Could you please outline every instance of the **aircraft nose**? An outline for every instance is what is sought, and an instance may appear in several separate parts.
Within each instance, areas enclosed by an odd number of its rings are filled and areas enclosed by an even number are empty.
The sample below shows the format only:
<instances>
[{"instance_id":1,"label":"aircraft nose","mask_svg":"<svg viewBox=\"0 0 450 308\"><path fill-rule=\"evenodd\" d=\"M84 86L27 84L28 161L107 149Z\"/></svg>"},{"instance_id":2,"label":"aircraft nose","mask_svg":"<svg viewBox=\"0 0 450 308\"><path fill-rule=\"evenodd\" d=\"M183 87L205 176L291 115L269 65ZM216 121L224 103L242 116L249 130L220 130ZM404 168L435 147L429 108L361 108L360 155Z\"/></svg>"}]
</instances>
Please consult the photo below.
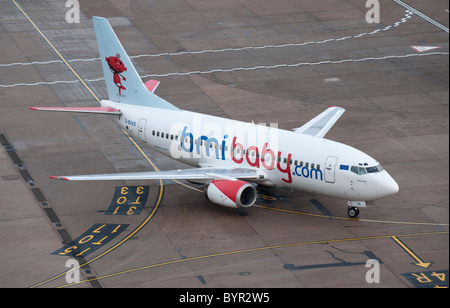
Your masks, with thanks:
<instances>
[{"instance_id":1,"label":"aircraft nose","mask_svg":"<svg viewBox=\"0 0 450 308\"><path fill-rule=\"evenodd\" d=\"M378 193L383 196L381 197L386 197L395 194L399 191L399 187L396 181L387 173L386 173L384 177L382 177L380 181L378 183Z\"/></svg>"}]
</instances>

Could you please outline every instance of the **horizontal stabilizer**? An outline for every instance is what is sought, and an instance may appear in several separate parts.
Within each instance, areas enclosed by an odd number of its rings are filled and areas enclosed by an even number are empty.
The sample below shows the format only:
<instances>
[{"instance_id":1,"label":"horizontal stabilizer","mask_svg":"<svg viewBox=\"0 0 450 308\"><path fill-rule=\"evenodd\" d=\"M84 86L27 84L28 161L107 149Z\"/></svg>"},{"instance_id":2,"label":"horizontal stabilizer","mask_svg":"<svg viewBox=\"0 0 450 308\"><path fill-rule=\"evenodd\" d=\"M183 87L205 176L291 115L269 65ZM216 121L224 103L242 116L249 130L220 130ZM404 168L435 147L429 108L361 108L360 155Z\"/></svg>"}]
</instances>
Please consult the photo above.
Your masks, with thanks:
<instances>
[{"instance_id":1,"label":"horizontal stabilizer","mask_svg":"<svg viewBox=\"0 0 450 308\"><path fill-rule=\"evenodd\" d=\"M104 114L116 115L120 115L122 114L119 110L109 107L27 107L32 110L45 111L67 112L87 113Z\"/></svg>"}]
</instances>

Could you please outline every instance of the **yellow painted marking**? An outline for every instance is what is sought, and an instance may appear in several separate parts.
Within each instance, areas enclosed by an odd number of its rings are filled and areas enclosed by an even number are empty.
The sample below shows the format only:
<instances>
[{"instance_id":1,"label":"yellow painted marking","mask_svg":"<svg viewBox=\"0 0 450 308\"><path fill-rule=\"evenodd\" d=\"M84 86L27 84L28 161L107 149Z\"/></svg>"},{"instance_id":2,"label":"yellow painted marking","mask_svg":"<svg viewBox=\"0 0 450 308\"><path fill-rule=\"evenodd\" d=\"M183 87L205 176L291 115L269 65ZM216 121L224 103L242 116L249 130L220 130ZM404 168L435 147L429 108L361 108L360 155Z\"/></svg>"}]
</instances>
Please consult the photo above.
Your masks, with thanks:
<instances>
[{"instance_id":1,"label":"yellow painted marking","mask_svg":"<svg viewBox=\"0 0 450 308\"><path fill-rule=\"evenodd\" d=\"M95 99L100 103L100 100L94 93L87 85L84 80L80 77L68 62L62 55L54 46L50 41L39 28L32 20L28 15L20 6L15 0L12 0L13 2L16 6L28 20L33 26L35 29L42 37L54 51L61 59L65 64L72 72L76 77L84 86Z\"/></svg>"},{"instance_id":2,"label":"yellow painted marking","mask_svg":"<svg viewBox=\"0 0 450 308\"><path fill-rule=\"evenodd\" d=\"M416 265L423 268L427 269L431 264L432 263L427 263L422 260L410 249L402 242L395 236L392 236L392 239L404 249L411 257L417 261L418 262L414 264Z\"/></svg>"},{"instance_id":3,"label":"yellow painted marking","mask_svg":"<svg viewBox=\"0 0 450 308\"><path fill-rule=\"evenodd\" d=\"M82 283L91 281L104 279L120 275L127 274L139 271L146 270L167 265L193 261L210 258L231 255L242 253L254 252L267 250L302 246L309 245L330 243L345 242L366 240L383 239L397 237L403 237L420 236L431 235L448 234L448 232L443 231L441 232L419 233L396 235L395 236L389 235L375 236L355 238L349 238L329 240L325 240L306 242L262 247L239 250L194 257L188 258L169 261L151 265L136 268L114 273L102 276L92 279L81 281L79 283ZM72 286L78 283L73 283L60 286L58 288Z\"/></svg>"},{"instance_id":4,"label":"yellow painted marking","mask_svg":"<svg viewBox=\"0 0 450 308\"><path fill-rule=\"evenodd\" d=\"M373 220L367 219L352 218L344 217L332 216L302 212L282 209L278 209L276 208L258 205L255 204L254 206L260 208L265 209L293 214L309 216L325 218L330 218L342 220L358 221L365 222L381 223L400 224L418 225L437 226L449 226L449 224L429 223L416 222L396 221Z\"/></svg>"},{"instance_id":5,"label":"yellow painted marking","mask_svg":"<svg viewBox=\"0 0 450 308\"><path fill-rule=\"evenodd\" d=\"M36 30L54 51L61 59L77 78L84 86L95 99L100 103L100 100L85 82L77 73L62 55L55 47L39 28L28 15L20 6L15 0L12 0L15 5L22 13L26 18L33 26ZM161 202L163 194L163 183L160 179L160 190L158 198L153 210L150 214L137 228L121 241L109 249L98 256L94 258L79 266L78 269L88 264L93 262L112 251L121 245L133 236L145 226L148 221L154 216ZM138 150L152 166L156 171L160 171L156 166L142 150L132 138L126 134L129 139L135 146ZM47 283L53 280L63 276L67 273L65 272L58 275L39 283L32 286L34 288ZM74 271L74 268L70 269Z\"/></svg>"},{"instance_id":6,"label":"yellow painted marking","mask_svg":"<svg viewBox=\"0 0 450 308\"><path fill-rule=\"evenodd\" d=\"M328 242L337 242L370 239L391 237L392 236L383 236L379 237L372 237L324 241L313 242L274 246L250 249L231 252L215 254L162 263L146 267L140 268L100 277L97 279L101 279L134 271L175 263L183 262L219 256L254 251L286 247L290 247ZM15 0L12 0L15 5L54 51L95 99L100 104L100 100L85 82L77 73L68 62L21 7ZM160 204L162 198L163 188L162 180L160 180L160 190L157 202L151 214L131 233L121 241L103 253L93 259L77 267L80 268L95 261L120 246L139 231L154 215ZM345 218L339 217L331 217L336 219L355 220L359 221L391 223L408 224L424 225L447 226L449 224L418 223L408 222L383 221ZM144 157L152 166L157 171L161 171L156 166L142 150L128 133L124 131L127 137ZM412 257L418 261L417 265L424 267L430 263L425 263L413 253L394 236L392 238L408 252ZM290 211L255 205L260 208L305 215L319 217L331 218L329 216ZM32 288L45 284L66 274L65 272L32 286ZM173 181L195 191L201 192L203 191L175 180ZM440 232L444 234L449 232ZM431 233L435 235L440 233Z\"/></svg>"}]
</instances>

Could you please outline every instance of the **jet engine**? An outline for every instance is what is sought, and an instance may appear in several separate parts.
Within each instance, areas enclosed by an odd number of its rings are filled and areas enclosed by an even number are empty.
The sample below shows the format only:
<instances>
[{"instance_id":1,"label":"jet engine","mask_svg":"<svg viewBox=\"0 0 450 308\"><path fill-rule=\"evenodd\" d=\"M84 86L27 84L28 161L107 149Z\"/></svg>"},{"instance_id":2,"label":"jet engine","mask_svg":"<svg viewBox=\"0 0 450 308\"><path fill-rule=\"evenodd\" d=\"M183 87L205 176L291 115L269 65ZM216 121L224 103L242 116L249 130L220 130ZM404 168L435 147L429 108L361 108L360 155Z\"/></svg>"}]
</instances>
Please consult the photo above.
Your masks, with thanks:
<instances>
[{"instance_id":1,"label":"jet engine","mask_svg":"<svg viewBox=\"0 0 450 308\"><path fill-rule=\"evenodd\" d=\"M213 180L206 188L204 192L207 198L213 203L228 207L237 208L246 208L251 206L255 203L257 196L256 190L254 186L246 182L238 180Z\"/></svg>"}]
</instances>

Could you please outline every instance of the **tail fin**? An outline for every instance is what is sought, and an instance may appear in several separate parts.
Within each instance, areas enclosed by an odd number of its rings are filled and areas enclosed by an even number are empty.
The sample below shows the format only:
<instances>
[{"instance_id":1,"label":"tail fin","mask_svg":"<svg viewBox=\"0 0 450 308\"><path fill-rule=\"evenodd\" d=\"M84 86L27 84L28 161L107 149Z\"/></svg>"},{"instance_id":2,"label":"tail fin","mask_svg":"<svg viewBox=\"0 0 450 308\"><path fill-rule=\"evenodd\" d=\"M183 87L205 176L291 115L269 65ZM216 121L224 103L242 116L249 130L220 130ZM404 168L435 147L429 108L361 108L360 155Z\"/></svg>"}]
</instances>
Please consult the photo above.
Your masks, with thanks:
<instances>
[{"instance_id":1,"label":"tail fin","mask_svg":"<svg viewBox=\"0 0 450 308\"><path fill-rule=\"evenodd\" d=\"M109 23L107 19L94 16L93 21L104 75L108 94L109 100L122 103L168 109L178 109L178 108L154 94L145 86L132 63Z\"/></svg>"}]
</instances>

